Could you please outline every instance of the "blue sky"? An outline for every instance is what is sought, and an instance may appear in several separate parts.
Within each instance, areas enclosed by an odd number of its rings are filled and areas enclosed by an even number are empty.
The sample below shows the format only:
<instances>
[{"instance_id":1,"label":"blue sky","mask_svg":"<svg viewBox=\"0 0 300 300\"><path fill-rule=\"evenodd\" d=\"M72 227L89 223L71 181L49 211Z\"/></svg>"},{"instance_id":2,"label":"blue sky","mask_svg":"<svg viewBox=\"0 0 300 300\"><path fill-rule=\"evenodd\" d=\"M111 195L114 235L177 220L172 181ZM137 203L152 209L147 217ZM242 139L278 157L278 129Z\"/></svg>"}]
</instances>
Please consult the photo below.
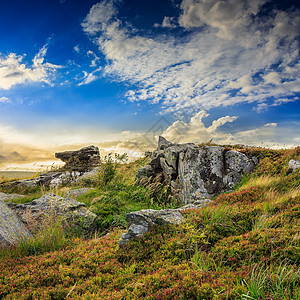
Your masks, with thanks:
<instances>
[{"instance_id":1,"label":"blue sky","mask_svg":"<svg viewBox=\"0 0 300 300\"><path fill-rule=\"evenodd\" d=\"M237 143L279 147L296 146L300 144L300 104L299 55L300 5L295 1L237 0L165 0L155 1L111 0L98 1L74 0L28 1L14 0L1 3L0 16L0 168L4 169L12 165L50 160L56 150L74 148L92 143L99 145L103 152L111 151L128 152L133 156L138 156L148 148L153 148L155 136L161 134L176 142L204 142L212 139L219 144Z\"/></svg>"}]
</instances>

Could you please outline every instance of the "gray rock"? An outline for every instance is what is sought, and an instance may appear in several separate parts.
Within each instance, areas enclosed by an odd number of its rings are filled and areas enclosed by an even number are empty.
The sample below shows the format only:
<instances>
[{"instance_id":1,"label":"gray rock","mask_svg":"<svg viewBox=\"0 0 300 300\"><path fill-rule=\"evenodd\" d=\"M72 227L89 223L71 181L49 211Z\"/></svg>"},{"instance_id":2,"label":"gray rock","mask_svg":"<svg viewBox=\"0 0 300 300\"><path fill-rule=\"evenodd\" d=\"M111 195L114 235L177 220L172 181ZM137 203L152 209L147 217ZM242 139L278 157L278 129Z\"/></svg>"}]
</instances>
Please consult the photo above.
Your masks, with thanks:
<instances>
[{"instance_id":1,"label":"gray rock","mask_svg":"<svg viewBox=\"0 0 300 300\"><path fill-rule=\"evenodd\" d=\"M297 169L300 168L300 162L296 160L290 160L289 163L289 172L293 172Z\"/></svg>"},{"instance_id":2,"label":"gray rock","mask_svg":"<svg viewBox=\"0 0 300 300\"><path fill-rule=\"evenodd\" d=\"M8 203L8 205L16 214L21 219L23 223L29 227L31 227L30 222L34 221L36 223L41 225L46 222L51 218L55 220L57 217L61 217L63 224L75 228L83 229L84 233L88 233L93 231L95 221L97 216L86 208L84 203L78 202L69 198L65 198L49 193L29 203L24 204L20 204Z\"/></svg>"},{"instance_id":3,"label":"gray rock","mask_svg":"<svg viewBox=\"0 0 300 300\"><path fill-rule=\"evenodd\" d=\"M26 197L23 195L15 194L11 194L1 193L0 191L0 201L5 201L3 202L11 201L15 199L18 199Z\"/></svg>"},{"instance_id":4,"label":"gray rock","mask_svg":"<svg viewBox=\"0 0 300 300\"><path fill-rule=\"evenodd\" d=\"M184 210L191 209L197 209L205 207L211 203L212 201L209 199L205 199L201 200L197 200L196 202L188 204L184 206L177 209L175 209L181 212Z\"/></svg>"},{"instance_id":5,"label":"gray rock","mask_svg":"<svg viewBox=\"0 0 300 300\"><path fill-rule=\"evenodd\" d=\"M146 165L138 170L136 177L136 183L139 184L146 184L146 183L150 177L151 178L154 174L152 167L150 165Z\"/></svg>"},{"instance_id":6,"label":"gray rock","mask_svg":"<svg viewBox=\"0 0 300 300\"><path fill-rule=\"evenodd\" d=\"M244 174L248 174L252 172L255 166L255 161L254 163L253 158L249 159L246 155L237 151L231 150L225 153L225 171L226 175L224 176L223 181L225 185L226 186L231 189L239 182L243 175Z\"/></svg>"},{"instance_id":7,"label":"gray rock","mask_svg":"<svg viewBox=\"0 0 300 300\"><path fill-rule=\"evenodd\" d=\"M32 238L32 235L24 225L12 211L4 202L0 200L0 247L7 247L11 246L16 245L22 241Z\"/></svg>"},{"instance_id":8,"label":"gray rock","mask_svg":"<svg viewBox=\"0 0 300 300\"><path fill-rule=\"evenodd\" d=\"M168 147L172 145L172 143L166 140L164 137L160 136L159 135L158 146L157 150L163 150Z\"/></svg>"},{"instance_id":9,"label":"gray rock","mask_svg":"<svg viewBox=\"0 0 300 300\"><path fill-rule=\"evenodd\" d=\"M190 203L202 199L209 198L214 195L221 192L224 188L222 179L224 171L223 156L223 148L216 146L192 147L188 146L185 152L181 152L179 156L178 175L180 193L180 197L183 203Z\"/></svg>"},{"instance_id":10,"label":"gray rock","mask_svg":"<svg viewBox=\"0 0 300 300\"><path fill-rule=\"evenodd\" d=\"M93 146L89 146L79 150L73 151L68 151L55 153L55 157L60 159L64 162L66 163L64 167L64 169L71 171L87 172L93 169L94 168L99 166L100 160L100 155L98 147Z\"/></svg>"},{"instance_id":11,"label":"gray rock","mask_svg":"<svg viewBox=\"0 0 300 300\"><path fill-rule=\"evenodd\" d=\"M80 188L78 189L70 190L66 193L66 197L73 199L76 199L82 195L87 193L95 189L93 188Z\"/></svg>"},{"instance_id":12,"label":"gray rock","mask_svg":"<svg viewBox=\"0 0 300 300\"><path fill-rule=\"evenodd\" d=\"M161 182L166 181L170 183L171 188L173 195L178 196L181 200L185 204L208 198L232 188L237 184L244 174L252 172L252 171L258 163L257 157L248 158L245 154L231 150L226 152L224 148L219 146L198 146L192 143L175 145L160 137L157 150L152 153L150 164L146 166L138 171L138 177L143 179L144 183L149 178L160 178Z\"/></svg>"},{"instance_id":13,"label":"gray rock","mask_svg":"<svg viewBox=\"0 0 300 300\"><path fill-rule=\"evenodd\" d=\"M119 246L121 247L128 243L130 240L135 239L150 230L154 226L159 225L174 224L178 224L183 221L183 217L180 211L174 210L173 209L157 210L147 209L149 210L144 210L128 213L126 217L128 224L128 231L124 234L122 236L119 242Z\"/></svg>"}]
</instances>

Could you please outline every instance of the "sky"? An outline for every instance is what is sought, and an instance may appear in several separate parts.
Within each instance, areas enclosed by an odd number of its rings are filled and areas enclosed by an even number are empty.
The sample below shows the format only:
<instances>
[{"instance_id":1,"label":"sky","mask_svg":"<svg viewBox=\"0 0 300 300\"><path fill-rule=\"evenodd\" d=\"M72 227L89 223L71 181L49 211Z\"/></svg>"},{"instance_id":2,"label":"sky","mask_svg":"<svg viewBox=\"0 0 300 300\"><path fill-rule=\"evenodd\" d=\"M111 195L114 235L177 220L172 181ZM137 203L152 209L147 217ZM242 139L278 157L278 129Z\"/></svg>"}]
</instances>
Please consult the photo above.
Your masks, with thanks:
<instances>
[{"instance_id":1,"label":"sky","mask_svg":"<svg viewBox=\"0 0 300 300\"><path fill-rule=\"evenodd\" d=\"M32 170L53 164L54 152L75 149L92 144L99 146L102 156L111 151L122 153L126 152L132 157L139 157L146 150L154 149L158 135L162 135L175 143L212 141L219 144L243 144L277 148L298 146L300 142L300 64L299 59L300 5L298 1L236 0L153 0L149 1L133 0L105 0L101 1L83 0L12 0L1 2L0 15L0 170Z\"/></svg>"}]
</instances>

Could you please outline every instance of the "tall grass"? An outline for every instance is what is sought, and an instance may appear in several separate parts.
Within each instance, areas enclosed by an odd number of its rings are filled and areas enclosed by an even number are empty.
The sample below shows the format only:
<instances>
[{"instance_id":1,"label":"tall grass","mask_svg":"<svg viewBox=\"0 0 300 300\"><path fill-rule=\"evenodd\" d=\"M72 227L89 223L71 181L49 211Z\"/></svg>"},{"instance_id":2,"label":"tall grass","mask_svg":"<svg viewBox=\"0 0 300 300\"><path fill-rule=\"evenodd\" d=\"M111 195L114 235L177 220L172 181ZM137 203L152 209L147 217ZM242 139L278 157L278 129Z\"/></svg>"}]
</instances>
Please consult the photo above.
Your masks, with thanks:
<instances>
[{"instance_id":1,"label":"tall grass","mask_svg":"<svg viewBox=\"0 0 300 300\"><path fill-rule=\"evenodd\" d=\"M300 269L296 270L286 262L285 263L281 262L278 267L271 265L270 267L266 267L263 265L257 265L253 268L251 276L248 282L244 280L244 284L248 290L247 294L242 294L242 299L247 300L266 300L271 299L294 300L300 300L300 289L297 285L300 279Z\"/></svg>"},{"instance_id":2,"label":"tall grass","mask_svg":"<svg viewBox=\"0 0 300 300\"><path fill-rule=\"evenodd\" d=\"M67 239L63 228L61 219L59 218L56 219L50 218L46 226L44 226L42 230L36 234L35 234L33 238L21 240L18 245L13 246L9 248L4 248L0 250L0 257L20 257L34 255L42 254L47 252L56 251L61 249L70 243L70 239Z\"/></svg>"}]
</instances>

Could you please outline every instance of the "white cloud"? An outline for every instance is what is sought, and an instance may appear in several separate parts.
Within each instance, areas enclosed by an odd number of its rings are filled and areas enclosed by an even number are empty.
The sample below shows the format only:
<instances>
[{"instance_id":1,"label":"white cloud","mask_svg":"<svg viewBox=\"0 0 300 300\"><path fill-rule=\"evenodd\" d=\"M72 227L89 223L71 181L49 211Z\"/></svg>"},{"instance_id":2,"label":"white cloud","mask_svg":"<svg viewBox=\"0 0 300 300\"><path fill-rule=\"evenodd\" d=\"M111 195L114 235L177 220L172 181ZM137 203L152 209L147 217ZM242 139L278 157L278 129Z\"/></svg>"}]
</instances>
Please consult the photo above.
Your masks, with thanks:
<instances>
[{"instance_id":1,"label":"white cloud","mask_svg":"<svg viewBox=\"0 0 300 300\"><path fill-rule=\"evenodd\" d=\"M162 27L172 28L176 28L177 26L174 20L174 17L169 17L165 16L162 23Z\"/></svg>"},{"instance_id":2,"label":"white cloud","mask_svg":"<svg viewBox=\"0 0 300 300\"><path fill-rule=\"evenodd\" d=\"M268 123L260 127L248 130L238 131L234 133L229 133L221 129L222 126L229 122L234 122L237 118L236 116L230 117L231 116L222 117L216 120L214 120L210 126L205 126L202 120L208 116L207 112L201 111L191 118L190 122L176 121L161 134L171 141L176 143L193 142L200 143L207 142L211 140L215 143L220 144L241 144L258 146L275 148L290 147L295 147L299 141L299 132L297 128L300 124L279 125L276 123Z\"/></svg>"},{"instance_id":3,"label":"white cloud","mask_svg":"<svg viewBox=\"0 0 300 300\"><path fill-rule=\"evenodd\" d=\"M109 76L112 80L126 81L139 87L127 92L126 96L131 101L148 101L154 103L160 102L166 112L188 109L192 107L208 109L212 107L232 105L243 102L256 102L262 104L268 99L288 99L297 100L295 95L300 92L299 71L299 55L298 42L294 40L298 33L300 10L295 10L288 13L281 11L274 11L260 20L259 14L261 6L267 1L263 0L232 0L226 1L212 0L208 1L200 0L183 0L181 5L182 13L179 19L180 25L187 29L194 28L182 38L177 35L157 35L152 37L139 35L136 29L118 19L117 1L106 0L94 5L82 25L85 32L93 36L94 41L107 60L107 64L104 70L104 75ZM163 21L166 25L170 23L172 17L166 17ZM274 64L279 64L278 70L273 69Z\"/></svg>"},{"instance_id":4,"label":"white cloud","mask_svg":"<svg viewBox=\"0 0 300 300\"><path fill-rule=\"evenodd\" d=\"M75 45L77 46L73 46L75 47L73 48L76 53L79 53L80 51L79 45Z\"/></svg>"},{"instance_id":5,"label":"white cloud","mask_svg":"<svg viewBox=\"0 0 300 300\"><path fill-rule=\"evenodd\" d=\"M77 85L79 86L88 84L98 79L99 77L99 75L96 75L94 74L98 72L102 69L100 68L97 69L89 73L85 71L83 71L84 76L80 83Z\"/></svg>"},{"instance_id":6,"label":"white cloud","mask_svg":"<svg viewBox=\"0 0 300 300\"><path fill-rule=\"evenodd\" d=\"M26 64L22 63L26 55L18 55L14 53L10 53L9 55L0 57L0 89L8 90L13 86L19 84L23 84L27 82L44 82L50 84L51 82L50 77L60 66L45 62L44 60L47 50L47 45L45 45L35 56L32 61L32 65L28 67Z\"/></svg>"},{"instance_id":7,"label":"white cloud","mask_svg":"<svg viewBox=\"0 0 300 300\"><path fill-rule=\"evenodd\" d=\"M11 100L9 98L5 97L0 97L0 103L11 103Z\"/></svg>"}]
</instances>

